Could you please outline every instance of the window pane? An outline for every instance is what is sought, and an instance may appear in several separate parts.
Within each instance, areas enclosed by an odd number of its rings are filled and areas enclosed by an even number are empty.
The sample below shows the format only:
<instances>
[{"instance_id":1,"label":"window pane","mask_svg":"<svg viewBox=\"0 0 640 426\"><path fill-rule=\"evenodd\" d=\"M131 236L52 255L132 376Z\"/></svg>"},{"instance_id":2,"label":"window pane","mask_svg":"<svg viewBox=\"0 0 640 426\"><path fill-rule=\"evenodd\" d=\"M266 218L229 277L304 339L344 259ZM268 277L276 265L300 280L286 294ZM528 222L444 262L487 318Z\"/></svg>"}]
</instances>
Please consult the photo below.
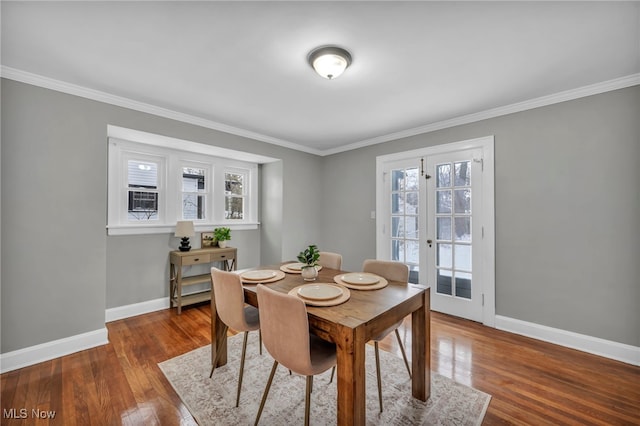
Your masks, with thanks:
<instances>
[{"instance_id":1,"label":"window pane","mask_svg":"<svg viewBox=\"0 0 640 426\"><path fill-rule=\"evenodd\" d=\"M471 213L471 189L463 189L461 190L454 190L455 198L455 213Z\"/></svg>"},{"instance_id":2,"label":"window pane","mask_svg":"<svg viewBox=\"0 0 640 426\"><path fill-rule=\"evenodd\" d=\"M471 217L455 217L455 237L456 241L466 241L471 242Z\"/></svg>"},{"instance_id":3,"label":"window pane","mask_svg":"<svg viewBox=\"0 0 640 426\"><path fill-rule=\"evenodd\" d=\"M454 245L455 261L455 269L460 270L471 271L472 266L471 259L471 245L456 244Z\"/></svg>"},{"instance_id":4,"label":"window pane","mask_svg":"<svg viewBox=\"0 0 640 426\"><path fill-rule=\"evenodd\" d=\"M437 240L451 240L451 217L439 217L436 219L437 233Z\"/></svg>"},{"instance_id":5,"label":"window pane","mask_svg":"<svg viewBox=\"0 0 640 426\"><path fill-rule=\"evenodd\" d=\"M436 167L436 186L440 188L441 187L451 187L451 164L441 164Z\"/></svg>"},{"instance_id":6,"label":"window pane","mask_svg":"<svg viewBox=\"0 0 640 426\"><path fill-rule=\"evenodd\" d=\"M157 220L158 218L158 192L136 191L128 191L128 219L136 221Z\"/></svg>"},{"instance_id":7,"label":"window pane","mask_svg":"<svg viewBox=\"0 0 640 426\"><path fill-rule=\"evenodd\" d=\"M445 244L437 243L437 266L441 267L450 268L452 267L452 244Z\"/></svg>"},{"instance_id":8,"label":"window pane","mask_svg":"<svg viewBox=\"0 0 640 426\"><path fill-rule=\"evenodd\" d=\"M244 195L244 174L225 173L225 189L226 195Z\"/></svg>"},{"instance_id":9,"label":"window pane","mask_svg":"<svg viewBox=\"0 0 640 426\"><path fill-rule=\"evenodd\" d=\"M183 219L192 220L205 219L205 196L196 194L183 194Z\"/></svg>"},{"instance_id":10,"label":"window pane","mask_svg":"<svg viewBox=\"0 0 640 426\"><path fill-rule=\"evenodd\" d=\"M244 197L232 197L228 196L226 198L225 215L225 219L243 220L244 216Z\"/></svg>"},{"instance_id":11,"label":"window pane","mask_svg":"<svg viewBox=\"0 0 640 426\"><path fill-rule=\"evenodd\" d=\"M158 166L156 163L133 160L128 160L128 188L135 188L158 189Z\"/></svg>"},{"instance_id":12,"label":"window pane","mask_svg":"<svg viewBox=\"0 0 640 426\"><path fill-rule=\"evenodd\" d=\"M471 178L471 166L470 161L455 163L454 168L454 186L470 186Z\"/></svg>"},{"instance_id":13,"label":"window pane","mask_svg":"<svg viewBox=\"0 0 640 426\"><path fill-rule=\"evenodd\" d=\"M436 192L437 201L436 202L436 208L437 206L436 212L441 214L446 213L451 213L451 190L440 190Z\"/></svg>"},{"instance_id":14,"label":"window pane","mask_svg":"<svg viewBox=\"0 0 640 426\"><path fill-rule=\"evenodd\" d=\"M187 167L183 167L183 183L182 192L196 192L205 190L205 170L203 169Z\"/></svg>"}]
</instances>

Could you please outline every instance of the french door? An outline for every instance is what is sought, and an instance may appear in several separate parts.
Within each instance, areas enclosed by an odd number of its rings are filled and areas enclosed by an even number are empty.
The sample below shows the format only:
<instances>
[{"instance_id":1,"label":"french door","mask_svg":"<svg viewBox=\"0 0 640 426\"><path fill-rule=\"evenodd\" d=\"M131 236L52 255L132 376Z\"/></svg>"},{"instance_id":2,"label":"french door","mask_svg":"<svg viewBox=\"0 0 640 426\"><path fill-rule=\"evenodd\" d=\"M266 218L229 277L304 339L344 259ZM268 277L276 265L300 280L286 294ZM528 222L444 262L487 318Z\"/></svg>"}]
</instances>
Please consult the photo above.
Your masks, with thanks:
<instances>
[{"instance_id":1,"label":"french door","mask_svg":"<svg viewBox=\"0 0 640 426\"><path fill-rule=\"evenodd\" d=\"M391 155L378 158L377 225L377 258L405 262L410 268L410 282L431 287L431 309L493 326L495 319L495 288L493 181L493 138L489 137Z\"/></svg>"}]
</instances>

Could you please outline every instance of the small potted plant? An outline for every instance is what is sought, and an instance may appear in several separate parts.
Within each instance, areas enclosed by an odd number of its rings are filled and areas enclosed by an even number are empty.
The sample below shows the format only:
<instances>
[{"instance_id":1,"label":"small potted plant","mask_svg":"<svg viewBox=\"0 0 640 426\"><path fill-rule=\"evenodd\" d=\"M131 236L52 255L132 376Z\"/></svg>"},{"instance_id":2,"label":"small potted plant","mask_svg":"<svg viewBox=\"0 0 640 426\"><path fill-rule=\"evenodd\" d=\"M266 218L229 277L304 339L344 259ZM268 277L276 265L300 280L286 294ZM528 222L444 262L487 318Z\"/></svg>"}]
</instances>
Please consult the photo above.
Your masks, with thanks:
<instances>
[{"instance_id":1,"label":"small potted plant","mask_svg":"<svg viewBox=\"0 0 640 426\"><path fill-rule=\"evenodd\" d=\"M316 279L318 274L317 268L319 256L320 256L318 248L316 245L309 245L308 248L298 254L297 258L300 262L304 264L301 270L301 274L303 278L307 281L312 281Z\"/></svg>"},{"instance_id":2,"label":"small potted plant","mask_svg":"<svg viewBox=\"0 0 640 426\"><path fill-rule=\"evenodd\" d=\"M214 228L214 237L217 242L219 247L221 248L225 248L227 243L226 242L231 239L230 232L230 228L226 227L222 227L218 228Z\"/></svg>"}]
</instances>

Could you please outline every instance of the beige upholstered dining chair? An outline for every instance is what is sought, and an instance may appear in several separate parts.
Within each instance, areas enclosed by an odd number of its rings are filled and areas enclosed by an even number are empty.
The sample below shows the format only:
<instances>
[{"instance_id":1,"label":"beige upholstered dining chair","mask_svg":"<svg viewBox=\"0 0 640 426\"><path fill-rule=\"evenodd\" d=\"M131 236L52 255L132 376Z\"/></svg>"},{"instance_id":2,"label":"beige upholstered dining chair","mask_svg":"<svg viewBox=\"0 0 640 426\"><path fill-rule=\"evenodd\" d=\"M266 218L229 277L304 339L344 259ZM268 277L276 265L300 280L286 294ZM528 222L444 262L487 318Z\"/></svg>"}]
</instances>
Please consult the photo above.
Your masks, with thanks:
<instances>
[{"instance_id":1,"label":"beige upholstered dining chair","mask_svg":"<svg viewBox=\"0 0 640 426\"><path fill-rule=\"evenodd\" d=\"M239 332L244 332L244 336L236 400L236 408L239 404L244 369L248 332L260 329L260 322L258 309L252 306L245 306L244 293L240 277L236 273L219 270L218 268L212 267L211 272L213 295L217 312L221 320L225 325L224 334L230 328ZM212 377L217 362L217 358L211 369L210 377ZM260 353L262 353L262 344L260 339Z\"/></svg>"},{"instance_id":2,"label":"beige upholstered dining chair","mask_svg":"<svg viewBox=\"0 0 640 426\"><path fill-rule=\"evenodd\" d=\"M403 263L395 261L389 261L368 259L363 262L362 271L372 273L391 281L400 281L408 284L409 273L409 269L407 265ZM401 320L380 333L372 339L374 342L378 391L380 411L383 412L380 366L378 342L394 330L396 335L406 367L411 378L411 372L403 344L397 328L402 324Z\"/></svg>"},{"instance_id":3,"label":"beige upholstered dining chair","mask_svg":"<svg viewBox=\"0 0 640 426\"><path fill-rule=\"evenodd\" d=\"M261 401L255 424L258 424L275 373L279 363L295 373L306 376L305 415L305 426L309 424L310 398L313 382L313 376L327 370L336 365L336 345L309 333L309 327L305 303L297 297L272 290L261 284L257 285L257 295L261 316L261 326L264 344L267 350L275 360Z\"/></svg>"},{"instance_id":4,"label":"beige upholstered dining chair","mask_svg":"<svg viewBox=\"0 0 640 426\"><path fill-rule=\"evenodd\" d=\"M319 254L318 264L324 267L332 269L341 270L342 262L342 257L339 253L325 252L321 251Z\"/></svg>"}]
</instances>

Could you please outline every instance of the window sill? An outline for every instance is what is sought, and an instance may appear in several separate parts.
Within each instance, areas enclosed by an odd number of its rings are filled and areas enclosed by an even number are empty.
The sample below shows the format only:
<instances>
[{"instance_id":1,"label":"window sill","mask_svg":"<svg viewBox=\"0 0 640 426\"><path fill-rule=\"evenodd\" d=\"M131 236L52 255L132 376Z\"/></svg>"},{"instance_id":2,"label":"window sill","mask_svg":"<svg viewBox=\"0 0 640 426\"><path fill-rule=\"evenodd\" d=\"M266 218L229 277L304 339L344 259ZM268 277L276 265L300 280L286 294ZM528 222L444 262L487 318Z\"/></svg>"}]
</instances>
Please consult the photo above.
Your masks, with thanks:
<instances>
[{"instance_id":1,"label":"window sill","mask_svg":"<svg viewBox=\"0 0 640 426\"><path fill-rule=\"evenodd\" d=\"M124 235L166 234L173 234L175 231L175 225L169 225L159 224L157 225L115 225L107 226L107 235L111 236ZM241 223L215 223L204 224L196 223L194 224L196 232L210 232L217 227L228 227L232 230L253 230L258 229L259 222L243 222Z\"/></svg>"}]
</instances>

